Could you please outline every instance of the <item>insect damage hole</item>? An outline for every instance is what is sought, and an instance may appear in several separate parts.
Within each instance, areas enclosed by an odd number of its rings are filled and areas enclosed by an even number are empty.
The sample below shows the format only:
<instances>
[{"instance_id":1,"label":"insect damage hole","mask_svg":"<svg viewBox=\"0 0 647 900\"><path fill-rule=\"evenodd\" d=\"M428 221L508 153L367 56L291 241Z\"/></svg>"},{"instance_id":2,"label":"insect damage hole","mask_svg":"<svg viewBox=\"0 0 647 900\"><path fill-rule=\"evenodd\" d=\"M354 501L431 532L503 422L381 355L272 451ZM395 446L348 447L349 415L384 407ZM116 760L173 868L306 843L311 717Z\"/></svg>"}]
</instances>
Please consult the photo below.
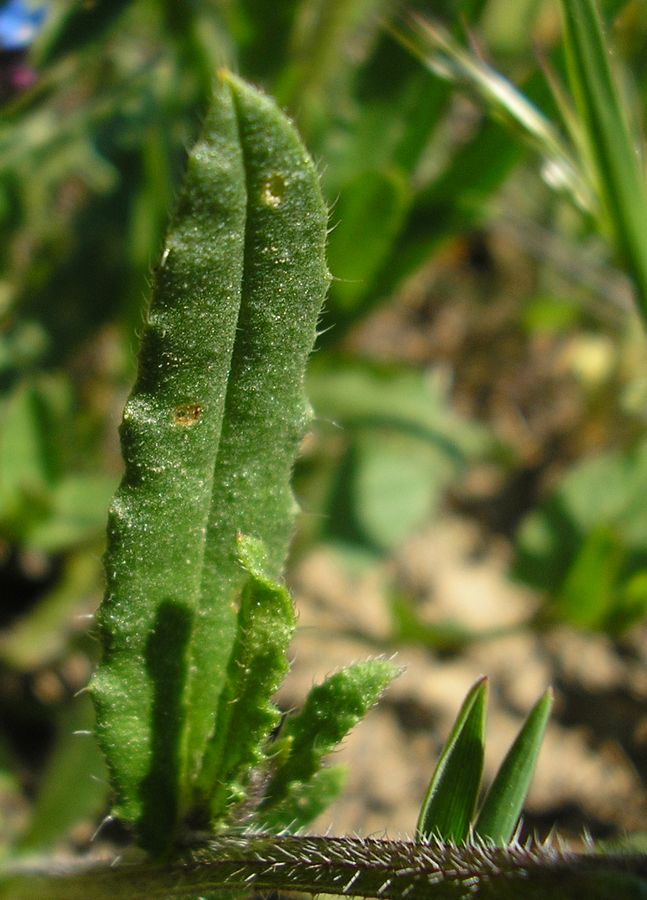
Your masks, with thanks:
<instances>
[{"instance_id":1,"label":"insect damage hole","mask_svg":"<svg viewBox=\"0 0 647 900\"><path fill-rule=\"evenodd\" d=\"M181 405L175 408L174 415L174 424L183 427L191 427L198 422L202 414L202 407L198 404L193 403Z\"/></svg>"},{"instance_id":2,"label":"insect damage hole","mask_svg":"<svg viewBox=\"0 0 647 900\"><path fill-rule=\"evenodd\" d=\"M279 207L283 200L287 186L286 179L278 173L274 173L265 180L261 192L261 202L266 206L274 208Z\"/></svg>"}]
</instances>

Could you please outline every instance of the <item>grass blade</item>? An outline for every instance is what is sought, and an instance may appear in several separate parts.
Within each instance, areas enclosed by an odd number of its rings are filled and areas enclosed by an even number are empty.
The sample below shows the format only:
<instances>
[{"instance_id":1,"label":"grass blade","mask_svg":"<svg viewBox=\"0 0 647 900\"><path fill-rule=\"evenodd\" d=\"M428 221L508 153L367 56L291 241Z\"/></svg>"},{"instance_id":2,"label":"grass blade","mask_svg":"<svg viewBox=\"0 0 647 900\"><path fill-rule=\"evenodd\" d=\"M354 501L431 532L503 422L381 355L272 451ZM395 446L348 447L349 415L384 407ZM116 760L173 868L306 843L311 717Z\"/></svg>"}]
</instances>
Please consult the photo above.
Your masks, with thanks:
<instances>
[{"instance_id":1,"label":"grass blade","mask_svg":"<svg viewBox=\"0 0 647 900\"><path fill-rule=\"evenodd\" d=\"M468 837L480 787L483 767L485 716L487 704L487 677L482 677L471 688L461 708L434 772L420 811L416 832L417 840L429 840L436 838L455 844L464 843Z\"/></svg>"},{"instance_id":2,"label":"grass blade","mask_svg":"<svg viewBox=\"0 0 647 900\"><path fill-rule=\"evenodd\" d=\"M499 846L506 846L513 836L528 790L536 764L553 701L552 689L548 689L534 706L499 769L482 805L474 829L475 836Z\"/></svg>"},{"instance_id":3,"label":"grass blade","mask_svg":"<svg viewBox=\"0 0 647 900\"><path fill-rule=\"evenodd\" d=\"M583 128L579 138L594 174L594 178L608 226L615 240L617 251L623 259L635 281L638 305L643 318L647 318L647 192L636 141L628 123L626 111L611 68L609 52L596 0L562 0L561 5L569 82Z\"/></svg>"}]
</instances>

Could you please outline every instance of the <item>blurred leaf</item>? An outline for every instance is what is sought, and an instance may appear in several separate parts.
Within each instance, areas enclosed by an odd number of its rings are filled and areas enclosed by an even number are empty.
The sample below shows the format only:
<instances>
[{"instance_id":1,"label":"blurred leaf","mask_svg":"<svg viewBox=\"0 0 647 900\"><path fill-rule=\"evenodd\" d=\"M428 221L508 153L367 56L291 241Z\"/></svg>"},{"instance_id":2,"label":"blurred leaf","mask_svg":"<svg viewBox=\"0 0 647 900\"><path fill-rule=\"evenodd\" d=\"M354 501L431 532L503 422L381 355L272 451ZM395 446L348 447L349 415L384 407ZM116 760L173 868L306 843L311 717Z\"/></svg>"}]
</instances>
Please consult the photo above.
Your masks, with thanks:
<instances>
[{"instance_id":1,"label":"blurred leaf","mask_svg":"<svg viewBox=\"0 0 647 900\"><path fill-rule=\"evenodd\" d=\"M0 523L19 519L26 498L40 496L46 497L56 477L58 464L51 438L52 420L52 410L44 393L33 383L24 380L18 384L4 401L1 413L3 426L0 436ZM31 512L24 510L28 518ZM19 520L14 527L20 527Z\"/></svg>"},{"instance_id":2,"label":"blurred leaf","mask_svg":"<svg viewBox=\"0 0 647 900\"><path fill-rule=\"evenodd\" d=\"M614 634L622 633L642 621L647 614L647 571L641 570L627 579L619 588L614 604L608 612L606 624L608 631Z\"/></svg>"},{"instance_id":3,"label":"blurred leaf","mask_svg":"<svg viewBox=\"0 0 647 900\"><path fill-rule=\"evenodd\" d=\"M629 125L629 110L619 90L611 64L610 48L603 30L599 10L595 0L562 0L561 5L569 82L579 116L578 133L574 136L592 170L592 176L619 253L627 265L635 281L638 302L643 318L647 319L647 192L644 173L638 152L638 128Z\"/></svg>"},{"instance_id":4,"label":"blurred leaf","mask_svg":"<svg viewBox=\"0 0 647 900\"><path fill-rule=\"evenodd\" d=\"M63 840L73 826L86 819L91 827L100 812L106 807L109 791L108 776L105 764L92 731L94 716L91 702L87 696L74 700L59 722L56 742L40 784L35 805L29 826L19 841L19 849L25 851L43 850Z\"/></svg>"},{"instance_id":5,"label":"blurred leaf","mask_svg":"<svg viewBox=\"0 0 647 900\"><path fill-rule=\"evenodd\" d=\"M53 10L42 36L37 45L35 58L38 65L49 65L58 58L66 54L79 51L102 38L126 8L133 5L132 0L94 0L90 3L79 0L73 0L64 4L58 4L59 13L56 15L56 5L49 3Z\"/></svg>"},{"instance_id":6,"label":"blurred leaf","mask_svg":"<svg viewBox=\"0 0 647 900\"><path fill-rule=\"evenodd\" d=\"M369 543L384 549L391 549L397 546L436 512L443 492L456 470L448 456L432 445L405 435L376 429L369 431L360 431L356 438L351 502L353 507L356 524Z\"/></svg>"},{"instance_id":7,"label":"blurred leaf","mask_svg":"<svg viewBox=\"0 0 647 900\"><path fill-rule=\"evenodd\" d=\"M312 367L309 384L310 395L317 415L341 425L346 447L344 459L334 478L330 489L325 527L329 537L366 545L374 549L387 550L396 546L436 511L446 488L474 456L489 449L490 441L484 429L463 419L452 410L446 387L439 377L411 370L372 366L365 363L339 360L334 367L330 362Z\"/></svg>"},{"instance_id":8,"label":"blurred leaf","mask_svg":"<svg viewBox=\"0 0 647 900\"><path fill-rule=\"evenodd\" d=\"M86 551L77 553L65 560L61 576L56 585L29 612L18 619L8 628L0 632L0 662L20 672L26 673L51 664L61 658L69 643L70 635L79 629L79 621L74 618L75 614L88 612L87 601L96 595L100 579L100 566L98 554Z\"/></svg>"},{"instance_id":9,"label":"blurred leaf","mask_svg":"<svg viewBox=\"0 0 647 900\"><path fill-rule=\"evenodd\" d=\"M55 553L79 543L93 539L103 533L109 502L115 490L117 480L114 476L104 475L70 475L61 479L50 493L50 513L25 532L25 540L32 546L46 552Z\"/></svg>"},{"instance_id":10,"label":"blurred leaf","mask_svg":"<svg viewBox=\"0 0 647 900\"><path fill-rule=\"evenodd\" d=\"M436 838L454 844L463 844L468 838L482 778L485 736L485 717L487 705L487 678L481 677L467 694L435 769L421 808L416 830L417 840L429 840Z\"/></svg>"},{"instance_id":11,"label":"blurred leaf","mask_svg":"<svg viewBox=\"0 0 647 900\"><path fill-rule=\"evenodd\" d=\"M641 580L633 581L647 566L647 509L641 499L647 494L647 443L643 442L628 451L603 454L573 466L542 505L527 516L517 534L512 571L513 576L550 594L553 602L550 613L582 627L621 629L633 623L644 606Z\"/></svg>"},{"instance_id":12,"label":"blurred leaf","mask_svg":"<svg viewBox=\"0 0 647 900\"><path fill-rule=\"evenodd\" d=\"M391 250L393 241L403 222L408 200L408 187L404 177L394 171L369 171L362 173L340 191L340 199L334 210L334 227L331 232L328 244L328 262L335 279L331 287L332 302L344 312L351 310L373 286L373 279L380 266Z\"/></svg>"},{"instance_id":13,"label":"blurred leaf","mask_svg":"<svg viewBox=\"0 0 647 900\"><path fill-rule=\"evenodd\" d=\"M27 802L20 785L18 775L19 767L10 750L5 735L0 734L0 860L11 854L16 842L16 836L24 829L27 812Z\"/></svg>"},{"instance_id":14,"label":"blurred leaf","mask_svg":"<svg viewBox=\"0 0 647 900\"><path fill-rule=\"evenodd\" d=\"M470 454L482 452L490 445L490 439L485 428L460 416L452 409L447 384L440 372L423 372L412 369L376 365L368 361L329 357L326 361L314 360L308 376L308 390L317 416L331 419L345 429L368 428L392 429L434 445L456 463L463 463Z\"/></svg>"},{"instance_id":15,"label":"blurred leaf","mask_svg":"<svg viewBox=\"0 0 647 900\"><path fill-rule=\"evenodd\" d=\"M452 148L450 157L445 167L415 195L409 216L392 255L389 268L382 271L382 292L385 297L423 265L442 244L450 238L480 224L488 218L492 202L500 188L525 154L521 145L512 141L506 128L496 121L486 120L461 144Z\"/></svg>"},{"instance_id":16,"label":"blurred leaf","mask_svg":"<svg viewBox=\"0 0 647 900\"><path fill-rule=\"evenodd\" d=\"M601 524L586 535L554 599L554 614L561 620L580 628L597 628L604 627L614 600L615 590L625 553L623 543L613 528Z\"/></svg>"},{"instance_id":17,"label":"blurred leaf","mask_svg":"<svg viewBox=\"0 0 647 900\"><path fill-rule=\"evenodd\" d=\"M503 761L485 798L474 827L474 834L476 838L502 846L507 845L512 839L534 772L553 701L552 691L548 689L529 713L518 735Z\"/></svg>"}]
</instances>

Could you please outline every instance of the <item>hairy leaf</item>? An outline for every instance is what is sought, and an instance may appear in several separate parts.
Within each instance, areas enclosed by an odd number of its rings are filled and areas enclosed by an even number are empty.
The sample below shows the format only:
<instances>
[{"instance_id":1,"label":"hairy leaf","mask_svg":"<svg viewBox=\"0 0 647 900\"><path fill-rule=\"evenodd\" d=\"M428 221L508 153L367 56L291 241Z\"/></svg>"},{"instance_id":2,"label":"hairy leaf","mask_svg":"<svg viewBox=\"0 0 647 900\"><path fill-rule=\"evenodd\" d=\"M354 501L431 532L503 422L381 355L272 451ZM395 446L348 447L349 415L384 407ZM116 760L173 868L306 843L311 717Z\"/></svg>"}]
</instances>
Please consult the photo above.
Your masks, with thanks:
<instances>
[{"instance_id":1,"label":"hairy leaf","mask_svg":"<svg viewBox=\"0 0 647 900\"><path fill-rule=\"evenodd\" d=\"M93 683L100 741L107 756L117 794L116 814L136 827L142 844L156 854L166 850L179 819L191 810L206 743L211 734L236 631L236 606L246 575L238 560L236 536L240 532L262 541L267 550L266 577L279 579L291 531L295 506L289 483L293 459L310 415L303 388L305 362L313 344L317 318L329 279L324 257L327 217L314 168L292 126L271 101L228 73L221 76L200 140L190 154L187 175L156 277L153 299L144 329L137 382L125 409L121 435L126 474L110 509L106 560L107 594L99 616L104 657Z\"/></svg>"},{"instance_id":2,"label":"hairy leaf","mask_svg":"<svg viewBox=\"0 0 647 900\"><path fill-rule=\"evenodd\" d=\"M227 672L226 684L221 694L213 734L207 746L198 784L211 808L211 819L215 823L224 817L228 806L244 799L247 776L251 768L260 762L264 743L270 732L279 723L280 713L268 700L278 688L288 669L286 651L294 630L296 619L292 600L287 590L267 579L263 572L265 561L263 548L257 542L240 538L241 561L249 576L241 596L236 639Z\"/></svg>"},{"instance_id":3,"label":"hairy leaf","mask_svg":"<svg viewBox=\"0 0 647 900\"><path fill-rule=\"evenodd\" d=\"M265 797L259 808L261 813L271 809L286 798L296 785L308 783L319 770L323 757L334 749L345 736L377 701L387 686L400 671L393 662L383 659L374 659L352 665L334 674L310 691L302 711L287 721L281 740L287 751L268 786Z\"/></svg>"}]
</instances>

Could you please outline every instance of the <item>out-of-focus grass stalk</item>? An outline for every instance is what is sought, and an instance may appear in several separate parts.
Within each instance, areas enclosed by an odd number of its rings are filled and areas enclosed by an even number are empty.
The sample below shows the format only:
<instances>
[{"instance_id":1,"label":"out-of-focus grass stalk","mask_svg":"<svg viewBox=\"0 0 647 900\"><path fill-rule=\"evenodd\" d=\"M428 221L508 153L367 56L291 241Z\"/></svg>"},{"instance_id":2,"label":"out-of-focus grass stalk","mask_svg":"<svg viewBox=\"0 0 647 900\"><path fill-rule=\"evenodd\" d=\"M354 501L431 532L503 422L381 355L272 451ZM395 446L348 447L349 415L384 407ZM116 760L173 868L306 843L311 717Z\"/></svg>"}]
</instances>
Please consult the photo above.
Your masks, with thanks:
<instances>
[{"instance_id":1,"label":"out-of-focus grass stalk","mask_svg":"<svg viewBox=\"0 0 647 900\"><path fill-rule=\"evenodd\" d=\"M561 0L565 47L570 87L576 106L584 149L591 166L602 213L617 250L635 282L637 304L643 319L647 320L647 193L644 173L636 136L629 123L629 116L612 69L609 51L596 0Z\"/></svg>"},{"instance_id":2,"label":"out-of-focus grass stalk","mask_svg":"<svg viewBox=\"0 0 647 900\"><path fill-rule=\"evenodd\" d=\"M595 200L577 157L556 126L519 90L507 79L481 59L464 47L443 27L416 14L408 14L393 31L395 37L435 75L464 88L481 102L491 115L502 120L523 140L542 156L544 163L542 174L551 187L569 193L575 204L589 214L594 212Z\"/></svg>"},{"instance_id":3,"label":"out-of-focus grass stalk","mask_svg":"<svg viewBox=\"0 0 647 900\"><path fill-rule=\"evenodd\" d=\"M596 220L599 230L607 235L621 261L634 281L637 306L642 317L647 321L647 192L637 127L632 127L630 110L619 89L596 0L561 0L564 46L566 54L569 92L562 91L549 69L547 74L561 118L560 127L549 119L504 77L460 44L439 26L415 15L409 15L395 32L397 38L435 74L466 88L483 103L490 114L502 118L544 158L543 176L550 185L567 193L576 204Z\"/></svg>"}]
</instances>

